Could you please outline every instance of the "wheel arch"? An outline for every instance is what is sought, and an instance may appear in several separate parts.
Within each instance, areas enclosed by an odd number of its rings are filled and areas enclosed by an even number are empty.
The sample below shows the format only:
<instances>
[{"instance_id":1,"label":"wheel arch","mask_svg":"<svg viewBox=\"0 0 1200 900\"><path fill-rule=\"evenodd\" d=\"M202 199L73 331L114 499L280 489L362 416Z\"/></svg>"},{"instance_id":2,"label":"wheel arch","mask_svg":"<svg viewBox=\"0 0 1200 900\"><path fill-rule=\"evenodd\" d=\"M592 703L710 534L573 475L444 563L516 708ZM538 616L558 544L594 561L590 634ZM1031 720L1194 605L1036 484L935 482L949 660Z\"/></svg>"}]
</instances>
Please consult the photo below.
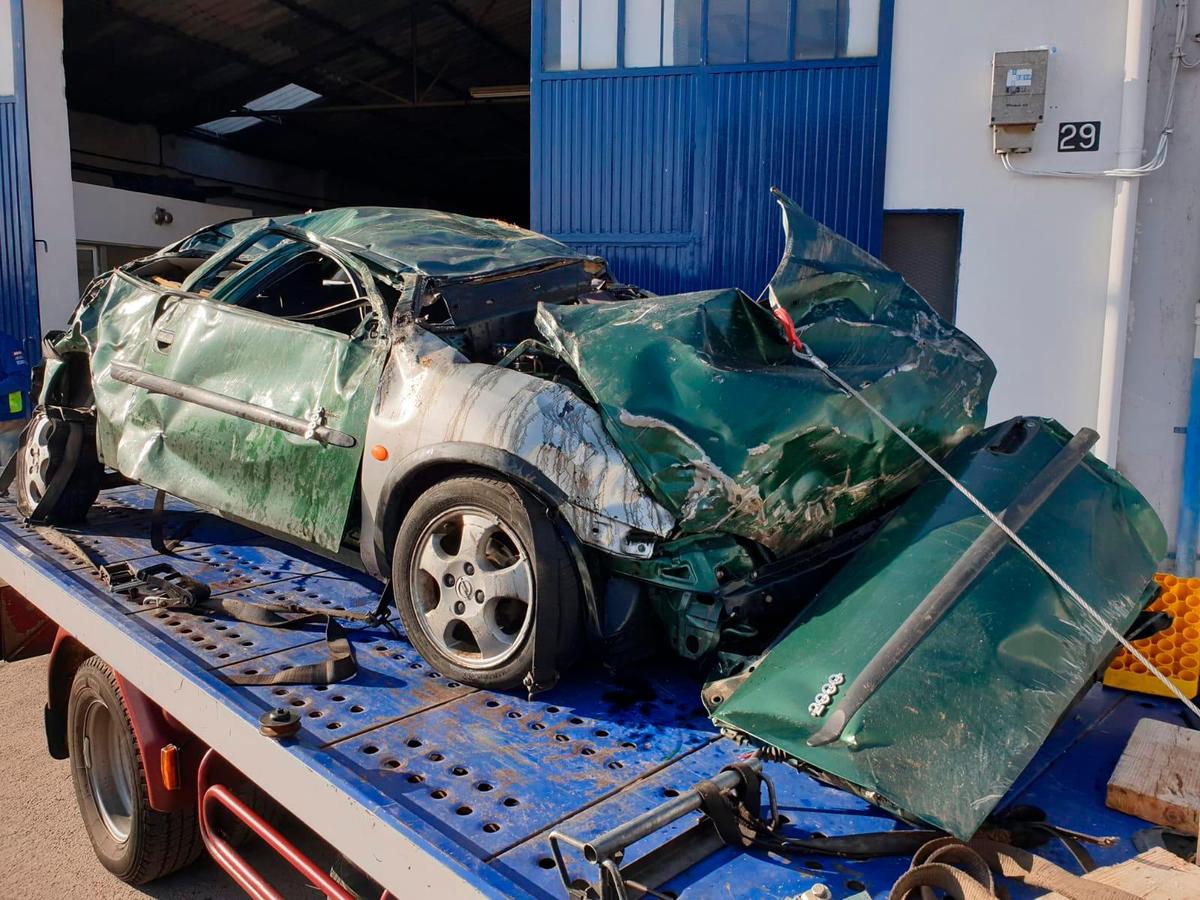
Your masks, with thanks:
<instances>
[{"instance_id":1,"label":"wheel arch","mask_svg":"<svg viewBox=\"0 0 1200 900\"><path fill-rule=\"evenodd\" d=\"M526 460L503 449L467 442L448 442L421 448L397 462L388 474L380 493L381 501L375 523L371 523L371 547L378 572L388 573L396 535L404 516L419 496L430 487L446 478L478 472L501 476L522 486L554 511L567 502L566 494L547 476ZM561 525L571 532L572 539L578 540L565 521Z\"/></svg>"},{"instance_id":2,"label":"wheel arch","mask_svg":"<svg viewBox=\"0 0 1200 900\"><path fill-rule=\"evenodd\" d=\"M57 345L62 336L62 332L51 332L42 342L43 361L36 367L31 388L31 397L34 404L75 408L80 409L93 406L94 398L90 356L82 349L60 349Z\"/></svg>"},{"instance_id":3,"label":"wheel arch","mask_svg":"<svg viewBox=\"0 0 1200 900\"><path fill-rule=\"evenodd\" d=\"M580 540L568 520L558 510L569 502L565 492L533 464L511 452L491 446L466 442L449 442L420 448L395 464L384 483L378 515L372 524L364 517L364 554L369 551L374 558L364 561L383 577L389 577L395 539L404 516L419 496L430 487L444 479L476 473L499 476L515 482L546 504L557 530L573 561L588 614L594 621L598 614L593 572Z\"/></svg>"}]
</instances>

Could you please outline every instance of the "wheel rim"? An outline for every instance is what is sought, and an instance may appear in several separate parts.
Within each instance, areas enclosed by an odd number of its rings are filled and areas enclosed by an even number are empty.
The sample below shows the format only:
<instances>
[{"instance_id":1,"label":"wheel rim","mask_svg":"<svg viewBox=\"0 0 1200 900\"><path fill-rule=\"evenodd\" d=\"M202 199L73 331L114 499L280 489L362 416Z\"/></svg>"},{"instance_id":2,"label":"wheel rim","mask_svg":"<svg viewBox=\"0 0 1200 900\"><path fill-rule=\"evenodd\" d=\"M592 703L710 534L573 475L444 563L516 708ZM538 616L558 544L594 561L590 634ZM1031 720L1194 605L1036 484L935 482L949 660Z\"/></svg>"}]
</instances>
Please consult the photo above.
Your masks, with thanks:
<instances>
[{"instance_id":1,"label":"wheel rim","mask_svg":"<svg viewBox=\"0 0 1200 900\"><path fill-rule=\"evenodd\" d=\"M36 505L43 498L50 476L50 437L52 425L49 419L42 417L33 428L28 439L25 467L27 490L30 500Z\"/></svg>"},{"instance_id":2,"label":"wheel rim","mask_svg":"<svg viewBox=\"0 0 1200 900\"><path fill-rule=\"evenodd\" d=\"M121 725L104 702L94 699L85 711L83 723L83 760L88 787L103 824L115 841L122 844L128 839L132 824L133 793L131 781L125 765L121 747L125 737Z\"/></svg>"},{"instance_id":3,"label":"wheel rim","mask_svg":"<svg viewBox=\"0 0 1200 900\"><path fill-rule=\"evenodd\" d=\"M467 669L497 668L518 653L532 624L534 593L533 570L528 552L514 532L499 516L478 507L460 506L439 514L421 533L409 571L410 591L421 632L448 658Z\"/></svg>"}]
</instances>

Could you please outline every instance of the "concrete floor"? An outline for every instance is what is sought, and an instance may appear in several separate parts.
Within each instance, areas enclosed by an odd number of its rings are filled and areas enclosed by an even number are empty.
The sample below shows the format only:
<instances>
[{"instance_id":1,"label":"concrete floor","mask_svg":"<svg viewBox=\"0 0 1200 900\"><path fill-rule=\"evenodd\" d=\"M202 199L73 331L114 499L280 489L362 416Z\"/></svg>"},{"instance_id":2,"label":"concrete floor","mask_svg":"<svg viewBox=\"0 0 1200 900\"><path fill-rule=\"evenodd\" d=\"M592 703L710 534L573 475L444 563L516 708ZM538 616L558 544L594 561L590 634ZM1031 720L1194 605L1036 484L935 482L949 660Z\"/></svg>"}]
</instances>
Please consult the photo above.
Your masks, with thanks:
<instances>
[{"instance_id":1,"label":"concrete floor","mask_svg":"<svg viewBox=\"0 0 1200 900\"><path fill-rule=\"evenodd\" d=\"M203 898L239 898L245 896L207 856L185 870L148 885L133 887L123 884L108 873L97 860L82 825L71 780L69 762L51 759L46 750L42 719L45 696L46 657L12 663L0 662L0 704L4 722L0 729L0 898L122 898L151 897L166 900L199 900ZM285 896L316 897L320 894L290 876L287 866L259 845L245 848L246 858L274 883ZM287 834L320 863L328 862L314 836L299 837L290 830Z\"/></svg>"}]
</instances>

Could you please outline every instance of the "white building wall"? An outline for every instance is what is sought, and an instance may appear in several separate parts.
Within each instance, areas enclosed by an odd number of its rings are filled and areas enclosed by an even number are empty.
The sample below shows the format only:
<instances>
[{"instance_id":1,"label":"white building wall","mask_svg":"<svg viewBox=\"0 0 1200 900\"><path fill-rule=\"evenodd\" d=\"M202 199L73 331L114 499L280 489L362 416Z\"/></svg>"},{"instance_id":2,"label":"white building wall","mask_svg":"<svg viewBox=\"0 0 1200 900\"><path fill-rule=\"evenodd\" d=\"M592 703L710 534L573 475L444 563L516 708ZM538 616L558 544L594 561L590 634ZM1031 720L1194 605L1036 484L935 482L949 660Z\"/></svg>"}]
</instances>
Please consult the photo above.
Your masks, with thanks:
<instances>
[{"instance_id":1,"label":"white building wall","mask_svg":"<svg viewBox=\"0 0 1200 900\"><path fill-rule=\"evenodd\" d=\"M1175 124L1167 167L1141 181L1119 443L1118 466L1154 504L1174 536L1181 490L1184 435L1174 430L1186 425L1193 344L1195 303L1200 299L1200 70L1181 71L1176 85ZM1155 145L1162 120L1176 11L1174 3L1158 2L1151 62L1145 146ZM1200 32L1200 2L1193 0L1189 34ZM1189 40L1184 49L1192 60L1200 58L1200 44Z\"/></svg>"},{"instance_id":2,"label":"white building wall","mask_svg":"<svg viewBox=\"0 0 1200 900\"><path fill-rule=\"evenodd\" d=\"M62 53L63 47L62 0L24 0L26 84L38 288L42 331L63 327L78 298L71 166Z\"/></svg>"},{"instance_id":3,"label":"white building wall","mask_svg":"<svg viewBox=\"0 0 1200 900\"><path fill-rule=\"evenodd\" d=\"M1114 165L1119 126L1126 13L1126 0L1011 0L1005 4L964 3L959 0L903 0L896 4L885 191L886 209L956 208L964 211L958 294L958 324L984 347L999 369L990 404L990 422L1025 413L1054 416L1072 429L1095 425L1114 193L1112 179L1076 180L1023 177L1006 172L993 151L989 121L992 54L996 51L1050 47L1046 118L1036 131L1034 152L1015 158L1022 167L1098 169ZM1097 153L1056 153L1058 121L1101 120L1101 148Z\"/></svg>"},{"instance_id":4,"label":"white building wall","mask_svg":"<svg viewBox=\"0 0 1200 900\"><path fill-rule=\"evenodd\" d=\"M228 219L246 217L252 213L247 209L223 206L123 190L99 185L75 183L73 189L76 237L79 241L142 247L159 248L182 238L208 225ZM154 223L155 211L158 207L170 213L172 222L160 225Z\"/></svg>"}]
</instances>

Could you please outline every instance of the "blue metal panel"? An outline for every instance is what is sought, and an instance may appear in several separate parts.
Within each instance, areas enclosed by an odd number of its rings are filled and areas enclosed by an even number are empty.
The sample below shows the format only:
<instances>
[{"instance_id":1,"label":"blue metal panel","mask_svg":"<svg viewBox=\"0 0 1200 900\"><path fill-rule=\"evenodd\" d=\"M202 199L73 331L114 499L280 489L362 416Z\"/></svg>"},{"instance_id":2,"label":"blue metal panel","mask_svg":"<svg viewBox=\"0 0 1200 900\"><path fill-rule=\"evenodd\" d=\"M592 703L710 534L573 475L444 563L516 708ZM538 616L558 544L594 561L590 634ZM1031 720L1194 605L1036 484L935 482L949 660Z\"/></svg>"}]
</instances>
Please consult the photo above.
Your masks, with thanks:
<instances>
[{"instance_id":1,"label":"blue metal panel","mask_svg":"<svg viewBox=\"0 0 1200 900\"><path fill-rule=\"evenodd\" d=\"M31 183L25 96L23 14L21 0L14 0L11 10L16 96L0 96L0 331L18 340L31 364L40 360L40 326L36 280Z\"/></svg>"},{"instance_id":2,"label":"blue metal panel","mask_svg":"<svg viewBox=\"0 0 1200 900\"><path fill-rule=\"evenodd\" d=\"M533 228L608 259L617 278L662 293L734 285L756 294L773 273L784 241L769 187L778 186L817 218L876 254L880 245L892 4L883 0L877 57L733 65L542 72L542 3L534 4L531 151L531 219Z\"/></svg>"},{"instance_id":3,"label":"blue metal panel","mask_svg":"<svg viewBox=\"0 0 1200 900\"><path fill-rule=\"evenodd\" d=\"M708 168L712 179L703 245L707 255L710 285L737 286L755 294L764 286L779 261L784 246L778 206L769 199L769 188L776 186L833 229L863 246L878 247L875 210L882 208L882 186L874 183L874 155L882 150L883 136L876 133L876 106L879 99L879 68L873 60L863 65L800 67L712 74L711 124L715 134Z\"/></svg>"}]
</instances>

